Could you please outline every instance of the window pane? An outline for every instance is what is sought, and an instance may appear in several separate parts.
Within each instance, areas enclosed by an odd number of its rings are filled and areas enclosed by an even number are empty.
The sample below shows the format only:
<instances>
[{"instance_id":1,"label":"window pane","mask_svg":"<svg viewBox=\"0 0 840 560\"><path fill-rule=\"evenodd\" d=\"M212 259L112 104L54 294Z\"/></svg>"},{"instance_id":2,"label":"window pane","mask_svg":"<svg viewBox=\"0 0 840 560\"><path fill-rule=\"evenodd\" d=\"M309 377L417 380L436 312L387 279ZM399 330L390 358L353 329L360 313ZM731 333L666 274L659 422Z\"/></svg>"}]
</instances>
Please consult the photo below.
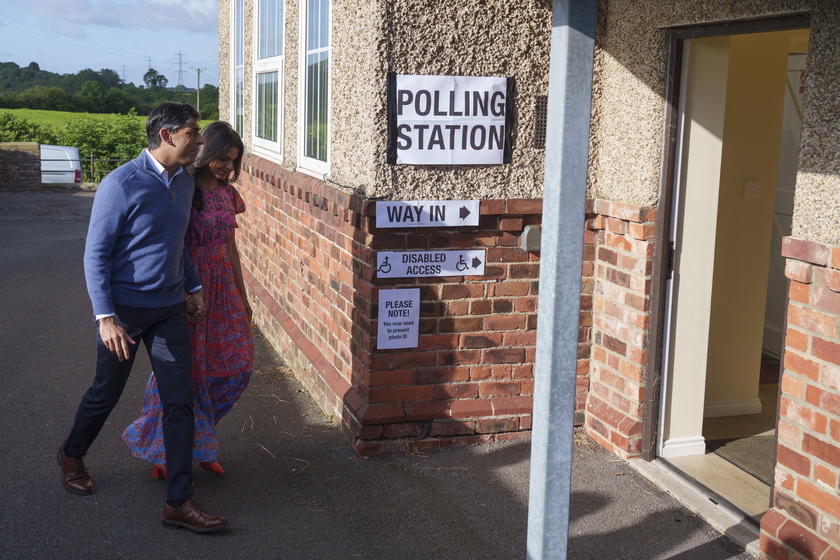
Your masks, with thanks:
<instances>
[{"instance_id":1,"label":"window pane","mask_svg":"<svg viewBox=\"0 0 840 560\"><path fill-rule=\"evenodd\" d=\"M244 0L234 0L234 38L233 45L234 55L233 96L233 124L235 129L240 135L244 133Z\"/></svg>"},{"instance_id":2,"label":"window pane","mask_svg":"<svg viewBox=\"0 0 840 560\"><path fill-rule=\"evenodd\" d=\"M244 128L244 68L238 67L235 71L234 96L234 128L240 135L243 134Z\"/></svg>"},{"instance_id":3,"label":"window pane","mask_svg":"<svg viewBox=\"0 0 840 560\"><path fill-rule=\"evenodd\" d=\"M329 0L308 0L307 5L307 38L306 43L308 51L329 47Z\"/></svg>"},{"instance_id":4,"label":"window pane","mask_svg":"<svg viewBox=\"0 0 840 560\"><path fill-rule=\"evenodd\" d=\"M258 58L262 59L282 55L283 51L282 31L283 27L283 0L261 0L259 3Z\"/></svg>"},{"instance_id":5,"label":"window pane","mask_svg":"<svg viewBox=\"0 0 840 560\"><path fill-rule=\"evenodd\" d=\"M306 102L304 156L323 161L327 161L327 130L329 118L328 111L328 86L329 80L328 71L329 67L328 60L328 53L322 52L307 56L306 85Z\"/></svg>"},{"instance_id":6,"label":"window pane","mask_svg":"<svg viewBox=\"0 0 840 560\"><path fill-rule=\"evenodd\" d=\"M244 0L236 0L234 7L234 63L236 67L244 65Z\"/></svg>"},{"instance_id":7,"label":"window pane","mask_svg":"<svg viewBox=\"0 0 840 560\"><path fill-rule=\"evenodd\" d=\"M256 129L255 133L257 137L274 142L278 141L278 118L279 96L279 86L278 81L279 77L277 72L257 74L256 103Z\"/></svg>"},{"instance_id":8,"label":"window pane","mask_svg":"<svg viewBox=\"0 0 840 560\"><path fill-rule=\"evenodd\" d=\"M328 99L329 85L329 0L306 0L306 74L304 88L305 109L304 122L305 127L303 145L304 156L310 158L326 162L328 149L327 136L329 117Z\"/></svg>"},{"instance_id":9,"label":"window pane","mask_svg":"<svg viewBox=\"0 0 840 560\"><path fill-rule=\"evenodd\" d=\"M308 52L317 48L317 33L316 33L318 18L318 0L308 0L307 5L307 12L306 16L307 26L307 35L306 46Z\"/></svg>"},{"instance_id":10,"label":"window pane","mask_svg":"<svg viewBox=\"0 0 840 560\"><path fill-rule=\"evenodd\" d=\"M321 48L325 48L329 47L329 0L320 0L319 10L321 15L319 18L319 41L318 46Z\"/></svg>"}]
</instances>

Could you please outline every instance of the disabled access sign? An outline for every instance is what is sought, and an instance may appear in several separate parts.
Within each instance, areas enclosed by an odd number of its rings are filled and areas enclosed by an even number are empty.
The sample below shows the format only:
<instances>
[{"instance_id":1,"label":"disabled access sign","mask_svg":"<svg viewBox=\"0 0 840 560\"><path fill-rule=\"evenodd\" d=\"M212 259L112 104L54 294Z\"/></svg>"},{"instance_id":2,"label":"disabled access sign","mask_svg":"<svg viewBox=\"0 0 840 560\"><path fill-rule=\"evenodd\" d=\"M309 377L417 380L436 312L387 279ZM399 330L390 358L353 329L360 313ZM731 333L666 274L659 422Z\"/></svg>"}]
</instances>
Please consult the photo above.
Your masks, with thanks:
<instances>
[{"instance_id":1,"label":"disabled access sign","mask_svg":"<svg viewBox=\"0 0 840 560\"><path fill-rule=\"evenodd\" d=\"M428 277L469 276L483 276L486 262L486 250L446 250L442 251L381 251L377 253L377 278Z\"/></svg>"}]
</instances>

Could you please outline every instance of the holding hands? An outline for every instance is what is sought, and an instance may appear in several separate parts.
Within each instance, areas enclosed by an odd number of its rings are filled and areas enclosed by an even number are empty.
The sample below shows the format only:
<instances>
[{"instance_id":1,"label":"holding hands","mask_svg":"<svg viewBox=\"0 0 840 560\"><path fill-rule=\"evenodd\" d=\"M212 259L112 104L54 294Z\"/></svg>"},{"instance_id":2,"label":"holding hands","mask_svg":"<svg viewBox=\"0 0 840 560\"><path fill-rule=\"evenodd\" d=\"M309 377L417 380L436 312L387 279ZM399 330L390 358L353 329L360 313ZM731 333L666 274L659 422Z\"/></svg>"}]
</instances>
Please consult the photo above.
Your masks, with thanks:
<instances>
[{"instance_id":1,"label":"holding hands","mask_svg":"<svg viewBox=\"0 0 840 560\"><path fill-rule=\"evenodd\" d=\"M205 310L203 293L203 289L199 289L187 296L187 311L189 319L194 323L200 321L204 316Z\"/></svg>"}]
</instances>

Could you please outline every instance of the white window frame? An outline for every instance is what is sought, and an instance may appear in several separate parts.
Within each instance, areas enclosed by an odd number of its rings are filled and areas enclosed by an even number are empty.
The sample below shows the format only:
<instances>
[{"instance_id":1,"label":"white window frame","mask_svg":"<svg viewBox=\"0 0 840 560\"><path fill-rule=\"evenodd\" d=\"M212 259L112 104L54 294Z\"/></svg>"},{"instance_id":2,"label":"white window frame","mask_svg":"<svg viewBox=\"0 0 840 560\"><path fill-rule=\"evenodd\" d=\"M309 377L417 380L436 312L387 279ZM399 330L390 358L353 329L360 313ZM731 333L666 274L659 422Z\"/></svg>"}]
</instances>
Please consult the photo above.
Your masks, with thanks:
<instances>
[{"instance_id":1,"label":"white window frame","mask_svg":"<svg viewBox=\"0 0 840 560\"><path fill-rule=\"evenodd\" d=\"M230 116L230 123L240 135L244 135L245 121L246 117L244 88L246 79L245 72L244 34L245 28L245 0L230 0L230 14L231 28L229 53L230 53ZM241 70L242 90L241 108L243 121L241 127L237 127L237 70ZM243 7L240 16L239 27L237 23L236 7L239 3ZM241 65L237 65L237 51L242 59Z\"/></svg>"},{"instance_id":2,"label":"white window frame","mask_svg":"<svg viewBox=\"0 0 840 560\"><path fill-rule=\"evenodd\" d=\"M251 124L252 152L282 164L283 132L283 109L284 97L283 86L284 82L285 40L286 8L284 0L280 2L283 12L282 26L279 31L280 55L259 59L260 41L260 8L261 0L254 0L254 34L252 84L252 115ZM259 117L258 104L260 100L258 82L260 75L277 73L277 76L277 137L276 141L259 137L258 133Z\"/></svg>"},{"instance_id":3,"label":"white window frame","mask_svg":"<svg viewBox=\"0 0 840 560\"><path fill-rule=\"evenodd\" d=\"M332 55L332 14L333 0L328 0L327 28L328 38L328 46L311 52L326 52L328 63L327 71L328 75L327 86L327 157L325 161L305 156L306 126L306 101L307 97L306 68L307 55L311 53L307 51L307 24L308 0L301 0L300 5L299 69L298 146L298 171L322 178L329 173L331 128L330 124L332 109L331 99Z\"/></svg>"}]
</instances>

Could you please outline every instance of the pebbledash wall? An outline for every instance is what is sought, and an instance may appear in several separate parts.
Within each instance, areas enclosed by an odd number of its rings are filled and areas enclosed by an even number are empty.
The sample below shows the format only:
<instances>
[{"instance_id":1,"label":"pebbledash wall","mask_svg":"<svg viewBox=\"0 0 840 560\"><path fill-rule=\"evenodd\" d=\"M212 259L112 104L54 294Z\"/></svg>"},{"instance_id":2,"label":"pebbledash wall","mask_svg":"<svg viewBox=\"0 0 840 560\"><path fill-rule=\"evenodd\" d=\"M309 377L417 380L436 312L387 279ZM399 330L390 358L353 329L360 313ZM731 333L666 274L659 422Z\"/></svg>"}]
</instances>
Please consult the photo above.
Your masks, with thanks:
<instances>
[{"instance_id":1,"label":"pebbledash wall","mask_svg":"<svg viewBox=\"0 0 840 560\"><path fill-rule=\"evenodd\" d=\"M327 414L332 415L358 453L368 455L414 446L423 447L527 437L531 424L539 254L520 250L519 237L525 225L540 224L544 149L536 140L540 99L546 96L551 5L543 0L506 0L464 10L462 5L420 0L332 2L329 173L316 178L299 171L298 146L299 2L285 2L282 132L282 154L275 158L258 157L253 150L250 114L245 120L246 161L239 187L250 209L241 223L242 251L261 329L287 357ZM513 158L510 164L491 166L396 166L387 164L387 73L513 77L516 84ZM484 249L487 257L485 276L381 280L374 275L377 250ZM478 227L458 228L376 229L374 199L409 200L481 199ZM379 290L419 286L421 297L420 334L417 349L376 350ZM588 378L595 232L590 237L588 275L583 281L579 377L578 422L582 424ZM253 52L255 2L245 1L245 53ZM220 2L220 36L223 52L229 49L231 4ZM220 88L230 95L230 61L222 55ZM253 104L253 80L245 79L245 108ZM456 58L439 56L457 44L463 55ZM245 56L245 76L251 76L251 56Z\"/></svg>"},{"instance_id":2,"label":"pebbledash wall","mask_svg":"<svg viewBox=\"0 0 840 560\"><path fill-rule=\"evenodd\" d=\"M281 156L273 161L253 154L251 140L252 79L245 79L245 163L239 186L248 207L240 232L243 258L259 327L288 360L303 383L360 454L526 437L531 423L539 255L518 248L523 226L542 222L541 194L544 153L532 138L539 121L539 98L546 95L551 11L548 0L509 0L436 3L420 0L337 1L332 2L330 173L317 179L297 169L298 1L288 0L286 10ZM579 348L576 422L603 446L625 459L641 455L645 430L657 429L648 407L657 388L648 385L659 348L650 346L655 334L654 270L664 258L655 233L662 219L661 196L669 28L808 13L811 32L793 236L784 242L790 290L773 507L762 520L761 555L771 560L834 559L840 555L840 446L840 196L840 135L837 102L840 97L840 6L833 0L710 1L601 0L597 32ZM448 168L386 165L386 72L412 74L512 76L517 81L513 160L510 165ZM382 280L374 274L376 251L481 247L487 250L487 274L482 277ZM474 228L379 230L374 225L375 198L397 200L481 199L481 223ZM419 347L407 350L376 351L378 290L419 286L422 301ZM220 4L221 97L230 96L230 3ZM253 1L245 1L245 51L253 53ZM245 56L245 76L251 76L251 55Z\"/></svg>"},{"instance_id":3,"label":"pebbledash wall","mask_svg":"<svg viewBox=\"0 0 840 560\"><path fill-rule=\"evenodd\" d=\"M622 202L643 216L658 209L662 168L668 29L716 22L743 21L805 12L810 17L810 40L792 235L783 242L790 288L779 410L777 459L771 509L761 520L760 556L765 560L840 559L840 284L838 280L840 229L840 119L836 118L840 96L840 4L831 0L801 1L771 1L748 5L716 0L707 3L611 0L601 7L596 56L590 160L590 197ZM627 248L639 260L635 272L613 269L602 241L609 247L610 231L606 228L596 250L591 367L586 422L590 435L623 458L639 455L643 429L652 421L643 408L654 388L647 384L658 348L647 347L655 328L650 322L651 286L646 267L664 257L645 251L656 247L626 244L619 254L625 256ZM635 283L639 292L621 287Z\"/></svg>"}]
</instances>

